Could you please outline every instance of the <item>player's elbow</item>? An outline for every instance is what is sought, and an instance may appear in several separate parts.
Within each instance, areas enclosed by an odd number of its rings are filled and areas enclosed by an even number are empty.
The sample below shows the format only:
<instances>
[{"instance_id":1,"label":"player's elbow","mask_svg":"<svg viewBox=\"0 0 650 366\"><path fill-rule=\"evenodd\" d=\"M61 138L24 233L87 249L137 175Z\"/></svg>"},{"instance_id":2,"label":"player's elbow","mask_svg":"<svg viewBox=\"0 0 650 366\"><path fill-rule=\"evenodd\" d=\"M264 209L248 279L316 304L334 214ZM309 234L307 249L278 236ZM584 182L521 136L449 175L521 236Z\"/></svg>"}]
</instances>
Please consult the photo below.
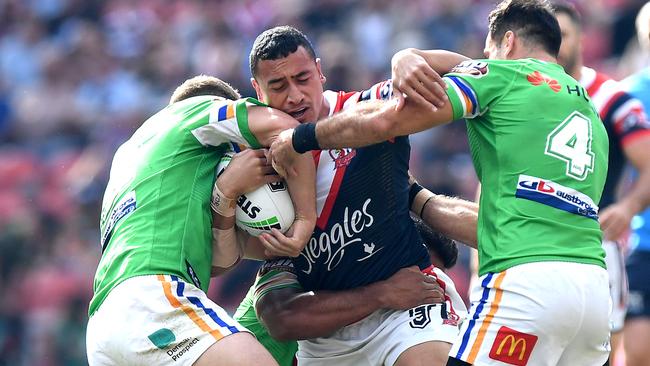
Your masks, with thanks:
<instances>
[{"instance_id":1,"label":"player's elbow","mask_svg":"<svg viewBox=\"0 0 650 366\"><path fill-rule=\"evenodd\" d=\"M282 342L295 340L299 339L298 335L295 331L296 328L293 324L292 318L288 311L279 311L272 314L260 315L260 320L264 326L265 326L272 338Z\"/></svg>"}]
</instances>

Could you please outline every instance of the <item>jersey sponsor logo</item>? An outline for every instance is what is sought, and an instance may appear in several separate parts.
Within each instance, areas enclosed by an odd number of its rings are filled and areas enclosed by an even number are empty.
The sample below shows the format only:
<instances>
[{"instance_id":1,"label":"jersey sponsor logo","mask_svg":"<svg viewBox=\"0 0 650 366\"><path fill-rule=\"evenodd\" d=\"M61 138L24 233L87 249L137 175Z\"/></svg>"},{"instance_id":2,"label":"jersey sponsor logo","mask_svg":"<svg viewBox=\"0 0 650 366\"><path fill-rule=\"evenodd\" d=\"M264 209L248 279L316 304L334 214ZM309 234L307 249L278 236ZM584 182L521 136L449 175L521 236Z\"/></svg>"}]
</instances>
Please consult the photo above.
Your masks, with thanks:
<instances>
[{"instance_id":1,"label":"jersey sponsor logo","mask_svg":"<svg viewBox=\"0 0 650 366\"><path fill-rule=\"evenodd\" d=\"M450 73L456 73L468 75L475 78L481 78L489 73L489 66L487 62L470 60L469 61L465 61L459 64L452 69Z\"/></svg>"},{"instance_id":2,"label":"jersey sponsor logo","mask_svg":"<svg viewBox=\"0 0 650 366\"><path fill-rule=\"evenodd\" d=\"M159 349L164 349L176 340L174 333L169 329L165 328L161 328L148 336L149 340Z\"/></svg>"},{"instance_id":3,"label":"jersey sponsor logo","mask_svg":"<svg viewBox=\"0 0 650 366\"><path fill-rule=\"evenodd\" d=\"M306 247L301 251L301 256L306 260L308 267L302 270L305 274L310 274L317 260L324 256L327 271L332 271L337 267L346 254L346 249L355 244L361 244L363 249L362 256L355 261L359 262L364 261L379 252L383 247L377 248L374 243L363 243L361 238L355 237L374 224L374 218L368 211L368 207L372 201L369 197L364 203L361 209L354 210L350 215L350 207L345 208L342 220L334 224L331 228L329 232L323 232L316 236L312 236Z\"/></svg>"},{"instance_id":4,"label":"jersey sponsor logo","mask_svg":"<svg viewBox=\"0 0 650 366\"><path fill-rule=\"evenodd\" d=\"M101 242L102 250L104 250L110 239L113 232L114 227L122 220L134 212L137 207L137 204L135 191L131 191L125 195L122 199L120 199L111 213L101 238Z\"/></svg>"},{"instance_id":5,"label":"jersey sponsor logo","mask_svg":"<svg viewBox=\"0 0 650 366\"><path fill-rule=\"evenodd\" d=\"M489 358L512 365L521 366L527 365L529 359L538 338L537 336L517 331L503 325L498 331L489 354Z\"/></svg>"},{"instance_id":6,"label":"jersey sponsor logo","mask_svg":"<svg viewBox=\"0 0 650 366\"><path fill-rule=\"evenodd\" d=\"M198 338L187 338L180 341L177 345L170 349L166 351L167 355L174 361L178 360L182 357L187 354L190 349L199 342Z\"/></svg>"},{"instance_id":7,"label":"jersey sponsor logo","mask_svg":"<svg viewBox=\"0 0 650 366\"><path fill-rule=\"evenodd\" d=\"M335 170L344 166L348 166L353 158L356 156L356 150L349 148L344 148L342 149L332 149L328 151L329 155L335 164L334 169Z\"/></svg>"},{"instance_id":8,"label":"jersey sponsor logo","mask_svg":"<svg viewBox=\"0 0 650 366\"><path fill-rule=\"evenodd\" d=\"M527 76L527 80L534 86L547 85L557 94L562 88L562 87L557 80L553 79L546 75L539 72L539 71L535 71Z\"/></svg>"},{"instance_id":9,"label":"jersey sponsor logo","mask_svg":"<svg viewBox=\"0 0 650 366\"><path fill-rule=\"evenodd\" d=\"M585 101L589 101L588 95L586 91L583 87L579 85L574 85L572 88L570 85L566 85L567 93L571 95L575 93L578 97L582 96L582 97Z\"/></svg>"},{"instance_id":10,"label":"jersey sponsor logo","mask_svg":"<svg viewBox=\"0 0 650 366\"><path fill-rule=\"evenodd\" d=\"M187 271L193 283L196 287L201 288L201 283L194 269L193 268L187 260L185 260Z\"/></svg>"},{"instance_id":11,"label":"jersey sponsor logo","mask_svg":"<svg viewBox=\"0 0 650 366\"><path fill-rule=\"evenodd\" d=\"M540 203L574 214L597 220L598 218L598 207L590 197L576 190L561 185L552 181L536 177L525 175L520 175L516 191L516 197L533 201Z\"/></svg>"}]
</instances>

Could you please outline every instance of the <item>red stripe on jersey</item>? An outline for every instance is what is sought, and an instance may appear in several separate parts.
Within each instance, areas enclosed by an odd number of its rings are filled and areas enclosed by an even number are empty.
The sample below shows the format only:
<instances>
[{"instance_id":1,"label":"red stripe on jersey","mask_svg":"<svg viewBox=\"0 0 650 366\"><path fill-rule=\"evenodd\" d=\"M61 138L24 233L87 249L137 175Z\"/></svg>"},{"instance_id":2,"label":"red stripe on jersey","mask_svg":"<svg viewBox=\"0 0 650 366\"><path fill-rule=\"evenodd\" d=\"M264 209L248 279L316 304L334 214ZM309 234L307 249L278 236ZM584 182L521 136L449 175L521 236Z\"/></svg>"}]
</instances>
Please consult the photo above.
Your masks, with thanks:
<instances>
[{"instance_id":1,"label":"red stripe on jersey","mask_svg":"<svg viewBox=\"0 0 650 366\"><path fill-rule=\"evenodd\" d=\"M587 87L587 92L589 96L594 96L595 94L600 88L605 81L612 79L607 76L607 75L600 73L596 73L596 77L592 84L591 85Z\"/></svg>"},{"instance_id":2,"label":"red stripe on jersey","mask_svg":"<svg viewBox=\"0 0 650 366\"><path fill-rule=\"evenodd\" d=\"M333 113L337 113L341 111L345 103L351 97L356 94L358 93L356 92L344 92L340 91L338 94L337 102L335 107Z\"/></svg>"},{"instance_id":3,"label":"red stripe on jersey","mask_svg":"<svg viewBox=\"0 0 650 366\"><path fill-rule=\"evenodd\" d=\"M332 181L328 195L326 199L322 210L317 220L316 224L321 230L325 230L328 221L332 210L335 204L347 166L344 165L336 169L335 175ZM353 96L358 94L355 92L345 92L339 91L337 97L337 101L333 113L334 114L339 112L343 109L345 102ZM318 151L318 158L319 160L322 151Z\"/></svg>"},{"instance_id":4,"label":"red stripe on jersey","mask_svg":"<svg viewBox=\"0 0 650 366\"><path fill-rule=\"evenodd\" d=\"M641 129L643 130L638 130L630 133L623 137L621 143L623 147L624 147L643 138L650 138L650 130L648 129Z\"/></svg>"},{"instance_id":5,"label":"red stripe on jersey","mask_svg":"<svg viewBox=\"0 0 650 366\"><path fill-rule=\"evenodd\" d=\"M347 167L344 165L336 170L336 172L332 182L332 184L321 213L317 220L316 224L321 230L325 230L330 215L339 192L345 171Z\"/></svg>"}]
</instances>

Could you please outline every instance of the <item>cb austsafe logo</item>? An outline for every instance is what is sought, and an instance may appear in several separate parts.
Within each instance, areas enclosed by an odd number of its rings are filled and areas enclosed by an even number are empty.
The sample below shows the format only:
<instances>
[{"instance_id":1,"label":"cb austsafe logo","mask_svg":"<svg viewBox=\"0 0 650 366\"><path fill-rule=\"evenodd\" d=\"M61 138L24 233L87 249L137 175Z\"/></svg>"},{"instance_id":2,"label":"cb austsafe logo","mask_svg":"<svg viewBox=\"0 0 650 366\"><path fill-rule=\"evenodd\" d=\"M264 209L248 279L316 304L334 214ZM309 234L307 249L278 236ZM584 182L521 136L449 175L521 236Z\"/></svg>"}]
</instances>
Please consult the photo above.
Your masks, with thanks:
<instances>
[{"instance_id":1,"label":"cb austsafe logo","mask_svg":"<svg viewBox=\"0 0 650 366\"><path fill-rule=\"evenodd\" d=\"M589 196L572 188L566 187L550 180L524 175L520 175L517 185L516 197L533 201L574 214L597 220L598 218L598 207Z\"/></svg>"}]
</instances>

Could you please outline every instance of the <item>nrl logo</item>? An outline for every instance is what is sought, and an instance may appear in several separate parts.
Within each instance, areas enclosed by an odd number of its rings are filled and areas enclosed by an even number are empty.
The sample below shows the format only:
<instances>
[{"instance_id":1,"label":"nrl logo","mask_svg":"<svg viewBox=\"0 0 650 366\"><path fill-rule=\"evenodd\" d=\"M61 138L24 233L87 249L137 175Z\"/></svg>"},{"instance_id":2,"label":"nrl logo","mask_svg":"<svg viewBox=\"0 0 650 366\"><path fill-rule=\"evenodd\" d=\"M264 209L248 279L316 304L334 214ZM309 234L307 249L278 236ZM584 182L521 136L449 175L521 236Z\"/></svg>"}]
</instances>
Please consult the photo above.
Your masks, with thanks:
<instances>
[{"instance_id":1,"label":"nrl logo","mask_svg":"<svg viewBox=\"0 0 650 366\"><path fill-rule=\"evenodd\" d=\"M341 167L349 165L349 164L352 159L356 154L356 150L348 148L342 149L333 149L328 151L329 155L335 164L335 170Z\"/></svg>"},{"instance_id":2,"label":"nrl logo","mask_svg":"<svg viewBox=\"0 0 650 366\"><path fill-rule=\"evenodd\" d=\"M478 78L482 77L488 74L489 70L489 66L486 62L478 61L465 61L455 66L451 71L451 73L465 74L473 77Z\"/></svg>"}]
</instances>

